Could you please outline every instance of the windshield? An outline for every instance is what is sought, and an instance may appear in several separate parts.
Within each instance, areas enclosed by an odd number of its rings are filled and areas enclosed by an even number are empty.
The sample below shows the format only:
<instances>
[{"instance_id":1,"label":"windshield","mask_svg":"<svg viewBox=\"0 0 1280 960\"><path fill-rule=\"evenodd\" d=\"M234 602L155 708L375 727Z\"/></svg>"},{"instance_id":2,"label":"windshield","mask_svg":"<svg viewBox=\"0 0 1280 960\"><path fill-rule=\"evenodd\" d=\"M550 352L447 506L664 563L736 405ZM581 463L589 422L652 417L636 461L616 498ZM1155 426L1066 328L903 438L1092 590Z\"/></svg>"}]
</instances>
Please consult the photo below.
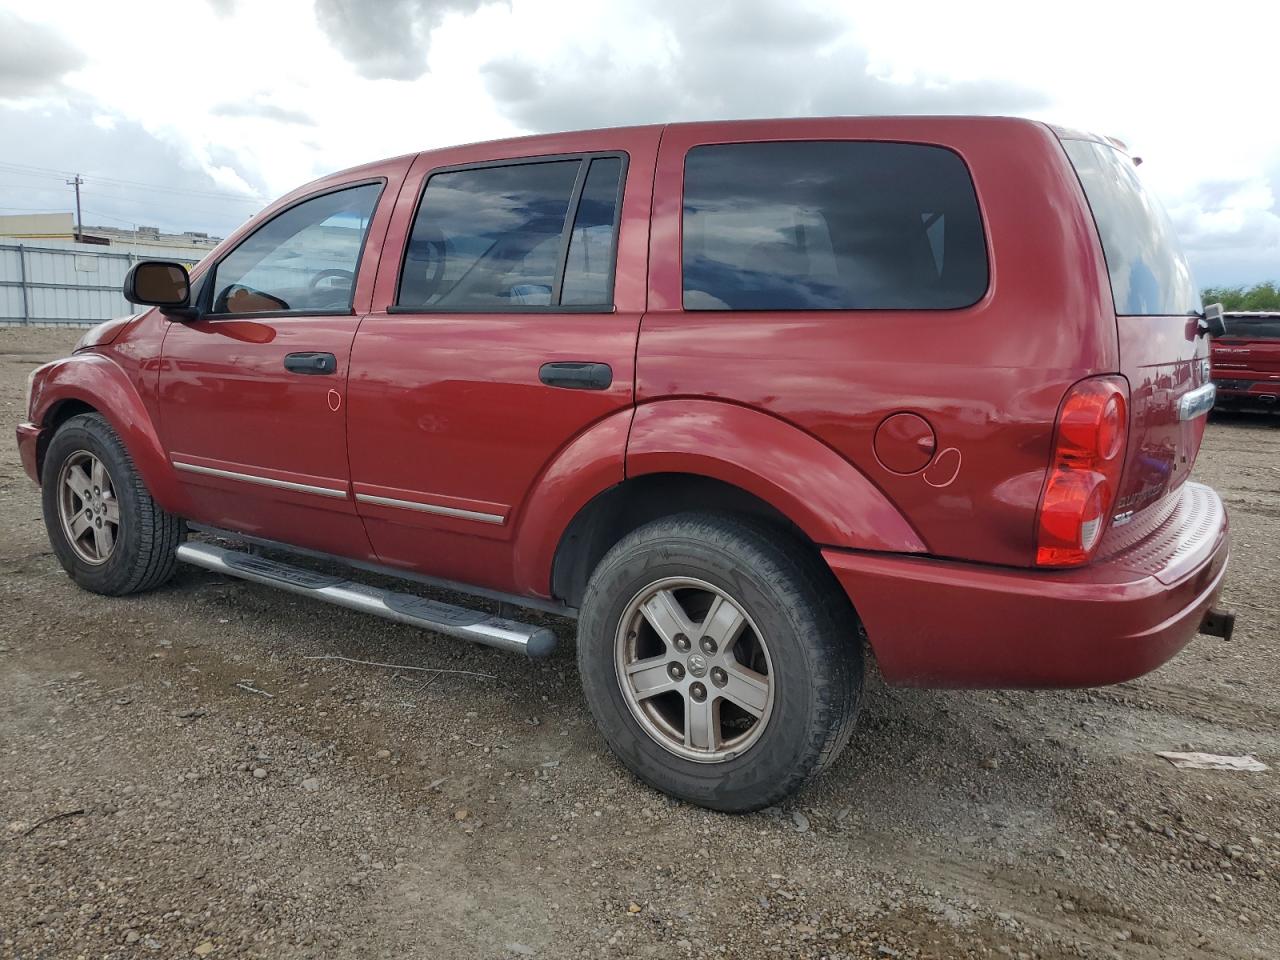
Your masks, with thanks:
<instances>
[{"instance_id":1,"label":"windshield","mask_svg":"<svg viewBox=\"0 0 1280 960\"><path fill-rule=\"evenodd\" d=\"M1164 208L1143 187L1131 160L1117 149L1099 142L1067 139L1062 142L1080 180L1093 213L1105 253L1116 310L1118 315L1181 315L1200 312L1201 303L1185 256Z\"/></svg>"}]
</instances>

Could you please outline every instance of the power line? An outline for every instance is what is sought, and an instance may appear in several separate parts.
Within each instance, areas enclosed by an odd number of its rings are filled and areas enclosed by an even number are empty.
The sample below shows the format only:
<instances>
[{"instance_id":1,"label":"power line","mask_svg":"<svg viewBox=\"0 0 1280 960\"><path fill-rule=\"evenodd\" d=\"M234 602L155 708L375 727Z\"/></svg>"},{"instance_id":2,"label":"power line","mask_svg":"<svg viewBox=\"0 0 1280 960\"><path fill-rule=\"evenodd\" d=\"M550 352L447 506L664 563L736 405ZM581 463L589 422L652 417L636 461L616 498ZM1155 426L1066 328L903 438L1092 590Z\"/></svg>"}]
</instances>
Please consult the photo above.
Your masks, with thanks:
<instances>
[{"instance_id":1,"label":"power line","mask_svg":"<svg viewBox=\"0 0 1280 960\"><path fill-rule=\"evenodd\" d=\"M117 216L86 208L84 212L95 218L101 218L114 221L116 223L136 228L140 224L135 220L130 220L121 218Z\"/></svg>"},{"instance_id":2,"label":"power line","mask_svg":"<svg viewBox=\"0 0 1280 960\"><path fill-rule=\"evenodd\" d=\"M218 214L231 215L237 219L247 215L240 210L230 210L220 201L196 199L183 201L183 207L194 212L210 215ZM8 184L0 183L0 189L8 188L21 191L25 194L36 192L54 193L61 196L66 196L62 186L40 186L21 184ZM136 207L153 206L145 200L112 192L104 193L99 192L98 196L115 204L122 204ZM256 207L260 209L266 204L261 204Z\"/></svg>"},{"instance_id":3,"label":"power line","mask_svg":"<svg viewBox=\"0 0 1280 960\"><path fill-rule=\"evenodd\" d=\"M265 202L260 194L238 194L222 191L175 187L92 174L84 178L83 182L106 184L121 187L207 198L261 204ZM69 171L61 171L51 168L44 168L4 161L0 161L0 169L15 175L53 179L63 179L68 176L80 176Z\"/></svg>"},{"instance_id":4,"label":"power line","mask_svg":"<svg viewBox=\"0 0 1280 960\"><path fill-rule=\"evenodd\" d=\"M260 202L262 196L256 193L250 194L192 188L171 187L151 183L91 174L87 179L93 181L156 190L225 199ZM0 161L0 167L19 174L57 179L72 175L70 171L66 171L4 161Z\"/></svg>"}]
</instances>

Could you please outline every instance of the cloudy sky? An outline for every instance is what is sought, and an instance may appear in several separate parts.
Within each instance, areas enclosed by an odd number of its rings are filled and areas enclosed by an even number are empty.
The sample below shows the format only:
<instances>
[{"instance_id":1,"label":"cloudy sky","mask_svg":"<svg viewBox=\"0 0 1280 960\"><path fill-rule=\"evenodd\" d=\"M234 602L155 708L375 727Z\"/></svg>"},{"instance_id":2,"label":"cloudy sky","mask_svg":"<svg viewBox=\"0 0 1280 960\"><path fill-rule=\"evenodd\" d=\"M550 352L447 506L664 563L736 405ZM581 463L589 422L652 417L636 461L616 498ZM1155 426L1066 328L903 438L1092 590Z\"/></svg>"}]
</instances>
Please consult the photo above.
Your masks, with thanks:
<instances>
[{"instance_id":1,"label":"cloudy sky","mask_svg":"<svg viewBox=\"0 0 1280 960\"><path fill-rule=\"evenodd\" d=\"M1066 7L994 2L826 3L784 0L196 0L179 4L157 0L0 0L0 213L71 209L70 174L83 174L85 222L225 233L272 198L319 174L383 156L522 133L671 120L807 115L902 113L991 113L1030 116L1119 136L1145 159L1141 174L1171 209L1202 285L1280 280L1280 84L1275 37L1280 34L1280 3L1266 2L1193 3L1078 0Z\"/></svg>"}]
</instances>

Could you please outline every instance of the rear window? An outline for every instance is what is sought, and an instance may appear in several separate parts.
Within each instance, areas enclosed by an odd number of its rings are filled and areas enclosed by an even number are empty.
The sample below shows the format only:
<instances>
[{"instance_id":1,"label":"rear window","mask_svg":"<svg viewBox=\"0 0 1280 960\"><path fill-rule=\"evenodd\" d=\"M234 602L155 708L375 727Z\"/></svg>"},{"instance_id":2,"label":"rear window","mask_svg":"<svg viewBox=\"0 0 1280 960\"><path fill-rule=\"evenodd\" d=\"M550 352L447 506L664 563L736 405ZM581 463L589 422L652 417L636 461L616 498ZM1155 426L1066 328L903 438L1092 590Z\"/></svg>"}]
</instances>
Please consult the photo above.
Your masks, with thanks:
<instances>
[{"instance_id":1,"label":"rear window","mask_svg":"<svg viewBox=\"0 0 1280 960\"><path fill-rule=\"evenodd\" d=\"M1068 139L1062 141L1086 194L1104 248L1117 315L1180 315L1200 312L1201 302L1187 261L1168 216L1159 202L1144 189L1131 160L1118 149L1098 142Z\"/></svg>"},{"instance_id":2,"label":"rear window","mask_svg":"<svg viewBox=\"0 0 1280 960\"><path fill-rule=\"evenodd\" d=\"M1223 317L1227 336L1245 339L1271 339L1280 340L1280 314L1275 314L1263 316L1245 316L1228 314Z\"/></svg>"},{"instance_id":3,"label":"rear window","mask_svg":"<svg viewBox=\"0 0 1280 960\"><path fill-rule=\"evenodd\" d=\"M751 310L946 309L970 306L984 295L988 282L988 264L978 204L967 168L956 154L942 147L884 142L819 141L723 144L694 147L686 157L682 240L684 309Z\"/></svg>"}]
</instances>

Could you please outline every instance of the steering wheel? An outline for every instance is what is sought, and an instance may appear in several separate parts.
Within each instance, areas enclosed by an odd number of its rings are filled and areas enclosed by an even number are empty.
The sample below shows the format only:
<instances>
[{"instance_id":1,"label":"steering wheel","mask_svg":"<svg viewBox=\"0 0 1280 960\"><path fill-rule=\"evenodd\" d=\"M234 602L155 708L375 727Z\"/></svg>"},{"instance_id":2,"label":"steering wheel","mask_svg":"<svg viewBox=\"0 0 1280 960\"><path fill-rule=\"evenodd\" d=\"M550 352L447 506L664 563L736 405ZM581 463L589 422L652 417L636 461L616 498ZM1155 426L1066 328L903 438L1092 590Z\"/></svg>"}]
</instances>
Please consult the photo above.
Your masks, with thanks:
<instances>
[{"instance_id":1,"label":"steering wheel","mask_svg":"<svg viewBox=\"0 0 1280 960\"><path fill-rule=\"evenodd\" d=\"M314 275L309 282L308 287L309 291L315 292L323 281L333 278L341 278L349 282L354 280L354 272L349 270L341 269L327 269L319 272Z\"/></svg>"}]
</instances>

